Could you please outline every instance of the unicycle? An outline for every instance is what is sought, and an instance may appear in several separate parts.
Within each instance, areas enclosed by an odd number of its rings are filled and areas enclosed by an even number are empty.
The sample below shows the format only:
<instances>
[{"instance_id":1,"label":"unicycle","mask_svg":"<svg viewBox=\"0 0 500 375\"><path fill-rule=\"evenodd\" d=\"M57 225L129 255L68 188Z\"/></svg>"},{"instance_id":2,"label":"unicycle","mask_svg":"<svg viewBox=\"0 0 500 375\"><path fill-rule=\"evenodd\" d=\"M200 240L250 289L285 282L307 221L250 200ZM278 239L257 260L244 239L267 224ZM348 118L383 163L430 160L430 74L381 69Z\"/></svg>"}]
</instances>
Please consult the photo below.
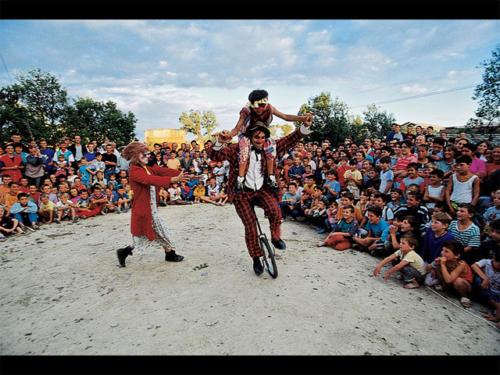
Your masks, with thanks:
<instances>
[{"instance_id":1,"label":"unicycle","mask_svg":"<svg viewBox=\"0 0 500 375\"><path fill-rule=\"evenodd\" d=\"M263 252L263 260L266 268L268 272L273 278L277 278L278 274L278 271L275 260L274 246L270 245L266 235L262 232L256 213L255 215L258 231L259 244ZM267 256L265 255L267 251ZM255 209L254 212L255 214Z\"/></svg>"}]
</instances>

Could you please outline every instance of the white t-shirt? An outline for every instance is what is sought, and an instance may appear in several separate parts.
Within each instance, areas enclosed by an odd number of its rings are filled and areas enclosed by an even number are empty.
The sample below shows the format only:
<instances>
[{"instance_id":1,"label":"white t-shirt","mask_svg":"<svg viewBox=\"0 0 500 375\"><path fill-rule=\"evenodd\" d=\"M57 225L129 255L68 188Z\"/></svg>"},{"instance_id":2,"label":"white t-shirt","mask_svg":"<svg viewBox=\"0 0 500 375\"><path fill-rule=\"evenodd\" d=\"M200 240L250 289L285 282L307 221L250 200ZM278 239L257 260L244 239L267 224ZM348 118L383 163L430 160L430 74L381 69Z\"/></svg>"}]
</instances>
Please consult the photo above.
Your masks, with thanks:
<instances>
[{"instance_id":1,"label":"white t-shirt","mask_svg":"<svg viewBox=\"0 0 500 375\"><path fill-rule=\"evenodd\" d=\"M426 273L426 269L425 264L422 258L414 251L409 251L405 256L401 250L397 250L394 254L401 260L407 261L411 267L415 268L418 271L423 275L427 274Z\"/></svg>"},{"instance_id":2,"label":"white t-shirt","mask_svg":"<svg viewBox=\"0 0 500 375\"><path fill-rule=\"evenodd\" d=\"M500 295L500 272L496 271L493 267L491 259L482 259L475 263L481 268L483 272L488 278L490 284L490 288L493 293Z\"/></svg>"}]
</instances>

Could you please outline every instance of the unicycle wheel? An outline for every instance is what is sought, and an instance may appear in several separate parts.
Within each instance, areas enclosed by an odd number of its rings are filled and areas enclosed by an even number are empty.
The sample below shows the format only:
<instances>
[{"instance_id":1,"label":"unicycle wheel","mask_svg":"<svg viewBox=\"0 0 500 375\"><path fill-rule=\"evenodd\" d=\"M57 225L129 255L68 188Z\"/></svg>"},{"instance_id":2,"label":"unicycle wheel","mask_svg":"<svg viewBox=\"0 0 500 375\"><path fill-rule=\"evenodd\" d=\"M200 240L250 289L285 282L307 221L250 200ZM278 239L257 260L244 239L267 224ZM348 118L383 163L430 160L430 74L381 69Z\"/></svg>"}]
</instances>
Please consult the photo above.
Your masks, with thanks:
<instances>
[{"instance_id":1,"label":"unicycle wheel","mask_svg":"<svg viewBox=\"0 0 500 375\"><path fill-rule=\"evenodd\" d=\"M266 237L262 236L260 239L260 242L261 248L264 254L263 256L264 264L268 272L272 277L273 278L277 278L278 274L278 270L276 265L274 251L273 247L270 245ZM267 257L266 255L267 252Z\"/></svg>"}]
</instances>

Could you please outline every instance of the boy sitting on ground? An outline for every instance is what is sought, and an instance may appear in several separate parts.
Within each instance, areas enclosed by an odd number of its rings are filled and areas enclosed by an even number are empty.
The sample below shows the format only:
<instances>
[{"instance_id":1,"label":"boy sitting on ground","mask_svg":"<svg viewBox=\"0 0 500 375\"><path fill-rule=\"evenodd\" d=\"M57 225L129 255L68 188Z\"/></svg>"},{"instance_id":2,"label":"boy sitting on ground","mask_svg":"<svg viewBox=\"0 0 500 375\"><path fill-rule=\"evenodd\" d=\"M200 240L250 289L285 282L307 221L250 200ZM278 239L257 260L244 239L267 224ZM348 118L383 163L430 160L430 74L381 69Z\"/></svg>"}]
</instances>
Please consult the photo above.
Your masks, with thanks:
<instances>
[{"instance_id":1,"label":"boy sitting on ground","mask_svg":"<svg viewBox=\"0 0 500 375\"><path fill-rule=\"evenodd\" d=\"M414 251L418 243L416 238L409 235L404 235L400 241L400 248L393 254L387 257L378 264L373 272L374 277L378 275L384 265L390 262L394 266L388 270L384 276L384 282L395 272L401 272L401 278L405 281L404 288L409 289L417 288L423 283L426 271L424 262L420 256Z\"/></svg>"},{"instance_id":2,"label":"boy sitting on ground","mask_svg":"<svg viewBox=\"0 0 500 375\"><path fill-rule=\"evenodd\" d=\"M41 203L39 207L38 214L40 215L41 221L41 222L45 224L49 224L52 223L56 215L57 210L56 205L54 202L50 201L49 196L49 195L45 193L41 193L40 199Z\"/></svg>"},{"instance_id":3,"label":"boy sitting on ground","mask_svg":"<svg viewBox=\"0 0 500 375\"><path fill-rule=\"evenodd\" d=\"M37 223L38 219L37 211L38 213L38 206L33 202L28 199L28 194L24 193L18 193L18 201L10 208L10 213L14 218L18 220L20 225L23 230L25 226L32 230L38 230L39 228Z\"/></svg>"}]
</instances>

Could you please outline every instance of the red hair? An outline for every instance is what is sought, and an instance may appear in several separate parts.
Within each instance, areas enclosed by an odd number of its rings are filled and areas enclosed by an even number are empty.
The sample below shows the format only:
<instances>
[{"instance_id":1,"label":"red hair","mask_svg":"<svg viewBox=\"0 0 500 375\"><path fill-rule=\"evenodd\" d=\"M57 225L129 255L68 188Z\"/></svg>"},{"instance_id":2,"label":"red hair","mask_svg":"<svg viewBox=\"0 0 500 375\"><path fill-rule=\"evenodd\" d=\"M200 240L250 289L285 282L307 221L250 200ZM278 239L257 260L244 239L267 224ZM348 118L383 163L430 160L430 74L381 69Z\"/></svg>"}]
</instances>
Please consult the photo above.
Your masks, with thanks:
<instances>
[{"instance_id":1,"label":"red hair","mask_svg":"<svg viewBox=\"0 0 500 375\"><path fill-rule=\"evenodd\" d=\"M143 143L135 141L130 143L123 149L123 156L133 164L137 164L140 163L139 158L141 153L145 152L149 152L149 150L148 146Z\"/></svg>"}]
</instances>

